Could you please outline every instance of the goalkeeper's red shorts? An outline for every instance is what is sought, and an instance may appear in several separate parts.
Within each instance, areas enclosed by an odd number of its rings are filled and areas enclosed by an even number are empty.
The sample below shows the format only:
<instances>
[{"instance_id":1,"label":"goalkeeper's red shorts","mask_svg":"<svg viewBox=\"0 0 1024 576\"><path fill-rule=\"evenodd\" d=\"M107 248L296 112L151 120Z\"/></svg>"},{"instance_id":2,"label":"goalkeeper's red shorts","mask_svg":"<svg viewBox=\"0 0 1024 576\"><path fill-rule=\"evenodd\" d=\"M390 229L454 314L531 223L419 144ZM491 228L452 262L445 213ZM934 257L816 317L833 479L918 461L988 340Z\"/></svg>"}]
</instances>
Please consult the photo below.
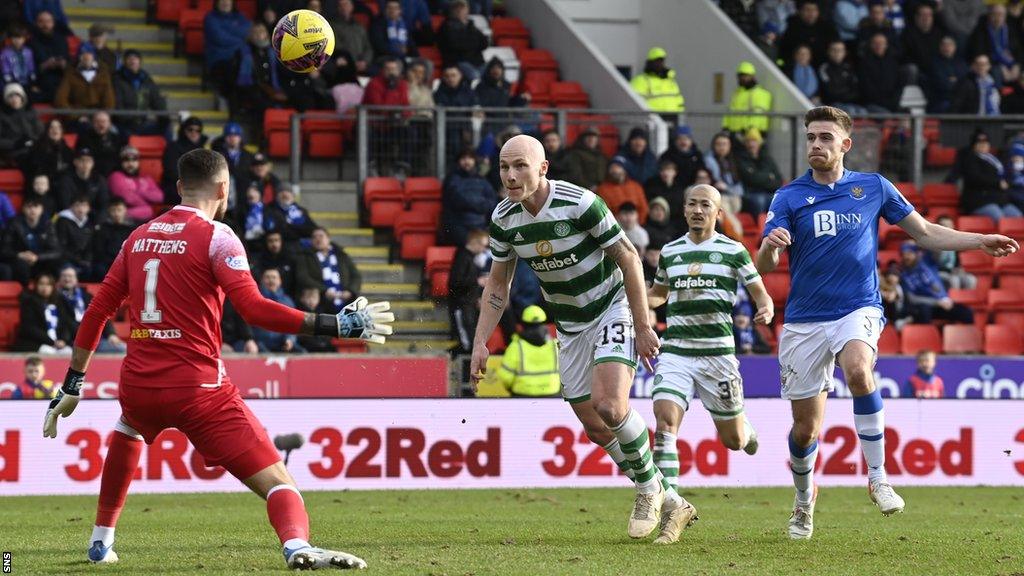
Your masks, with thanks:
<instances>
[{"instance_id":1,"label":"goalkeeper's red shorts","mask_svg":"<svg viewBox=\"0 0 1024 576\"><path fill-rule=\"evenodd\" d=\"M225 377L219 387L175 387L169 388L135 387L122 382L119 388L119 400L125 422L140 433L147 444L151 444L160 432L167 428L176 428L185 434L194 447L204 458L208 466L221 466L237 478L243 480L282 459L261 424L242 399L237 388Z\"/></svg>"}]
</instances>

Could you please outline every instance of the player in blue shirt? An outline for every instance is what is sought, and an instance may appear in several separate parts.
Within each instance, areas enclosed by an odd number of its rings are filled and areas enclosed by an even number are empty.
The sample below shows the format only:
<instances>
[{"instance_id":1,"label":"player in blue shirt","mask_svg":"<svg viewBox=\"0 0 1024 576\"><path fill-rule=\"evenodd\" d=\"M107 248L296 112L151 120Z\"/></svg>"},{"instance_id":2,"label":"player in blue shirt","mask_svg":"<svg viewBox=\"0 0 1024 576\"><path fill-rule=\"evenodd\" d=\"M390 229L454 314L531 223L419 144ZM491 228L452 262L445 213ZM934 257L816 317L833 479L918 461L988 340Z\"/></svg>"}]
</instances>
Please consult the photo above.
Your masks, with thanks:
<instances>
[{"instance_id":1,"label":"player in blue shirt","mask_svg":"<svg viewBox=\"0 0 1024 576\"><path fill-rule=\"evenodd\" d=\"M791 399L794 422L788 441L796 496L788 534L795 539L809 539L813 531L813 513L817 490L812 478L827 392L832 388L834 364L839 363L853 397L855 424L868 467L869 495L885 515L901 512L905 503L888 482L884 466L884 417L881 398L872 378L878 339L884 325L876 265L879 216L901 227L926 250L957 250L980 249L996 257L1005 256L1019 249L1017 242L1005 236L965 233L927 222L889 181L877 174L858 173L843 169L843 156L852 148L850 116L837 108L824 106L811 109L805 116L807 158L812 170L778 190L771 203L756 264L762 276L776 269L782 250L790 249L791 290L786 304L784 329L780 338L779 357L783 398Z\"/></svg>"}]
</instances>

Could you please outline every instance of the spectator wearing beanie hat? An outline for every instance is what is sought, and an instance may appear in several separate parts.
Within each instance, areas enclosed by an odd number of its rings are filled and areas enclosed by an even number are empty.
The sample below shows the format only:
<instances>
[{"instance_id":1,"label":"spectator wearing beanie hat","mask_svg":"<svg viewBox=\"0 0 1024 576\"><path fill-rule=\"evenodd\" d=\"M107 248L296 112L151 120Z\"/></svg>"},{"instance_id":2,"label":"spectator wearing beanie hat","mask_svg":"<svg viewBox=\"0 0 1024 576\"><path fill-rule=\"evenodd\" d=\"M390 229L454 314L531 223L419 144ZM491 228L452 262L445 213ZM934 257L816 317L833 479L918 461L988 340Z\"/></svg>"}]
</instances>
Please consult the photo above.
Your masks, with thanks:
<instances>
[{"instance_id":1,"label":"spectator wearing beanie hat","mask_svg":"<svg viewBox=\"0 0 1024 576\"><path fill-rule=\"evenodd\" d=\"M644 128L634 127L630 132L626 141L619 150L619 155L626 159L626 171L633 180L641 183L645 182L657 173L657 161L650 149L648 134Z\"/></svg>"},{"instance_id":2,"label":"spectator wearing beanie hat","mask_svg":"<svg viewBox=\"0 0 1024 576\"><path fill-rule=\"evenodd\" d=\"M175 205L179 203L181 199L177 192L176 185L178 178L178 172L177 163L179 158L187 152L197 149L206 147L207 138L203 133L203 123L198 117L190 116L181 123L176 140L168 144L163 157L163 176L161 186L164 192L164 203Z\"/></svg>"},{"instance_id":3,"label":"spectator wearing beanie hat","mask_svg":"<svg viewBox=\"0 0 1024 576\"><path fill-rule=\"evenodd\" d=\"M253 154L245 150L243 144L243 129L237 122L229 122L224 125L222 135L214 140L211 145L211 150L218 152L224 157L228 165L231 181L231 187L234 193L231 202L233 206L244 199L247 185L250 180L251 166L254 158Z\"/></svg>"},{"instance_id":4,"label":"spectator wearing beanie hat","mask_svg":"<svg viewBox=\"0 0 1024 576\"><path fill-rule=\"evenodd\" d=\"M648 203L642 187L634 180L629 177L626 171L626 159L621 156L615 156L609 162L607 168L607 175L605 179L598 187L596 193L602 198L613 213L617 214L621 206L627 203L635 204L639 217L640 224L646 223L648 211Z\"/></svg>"},{"instance_id":5,"label":"spectator wearing beanie hat","mask_svg":"<svg viewBox=\"0 0 1024 576\"><path fill-rule=\"evenodd\" d=\"M767 22L761 27L760 34L753 40L758 47L772 62L779 63L778 48L779 27L774 22Z\"/></svg>"},{"instance_id":6,"label":"spectator wearing beanie hat","mask_svg":"<svg viewBox=\"0 0 1024 576\"><path fill-rule=\"evenodd\" d=\"M677 182L684 188L694 183L694 179L697 171L705 167L702 153L694 140L693 130L687 125L683 124L676 127L672 144L660 157L659 161L669 160L675 163L677 172Z\"/></svg>"},{"instance_id":7,"label":"spectator wearing beanie hat","mask_svg":"<svg viewBox=\"0 0 1024 576\"><path fill-rule=\"evenodd\" d=\"M138 149L132 146L126 146L121 152L121 169L112 173L109 178L109 185L112 194L124 200L127 207L127 216L133 220L140 222L144 222L152 218L155 214L154 206L161 204L163 200L163 193L151 176L139 174L139 163L140 157Z\"/></svg>"},{"instance_id":8,"label":"spectator wearing beanie hat","mask_svg":"<svg viewBox=\"0 0 1024 576\"><path fill-rule=\"evenodd\" d=\"M98 22L91 25L88 30L88 41L82 44L80 51L84 49L89 49L94 52L97 61L111 73L117 68L117 56L115 52L107 46L108 36L115 31L114 27L108 24Z\"/></svg>"},{"instance_id":9,"label":"spectator wearing beanie hat","mask_svg":"<svg viewBox=\"0 0 1024 576\"><path fill-rule=\"evenodd\" d=\"M647 232L649 239L649 247L659 247L675 239L681 235L671 219L671 211L667 200L659 196L649 201L649 208L648 219L644 227Z\"/></svg>"},{"instance_id":10,"label":"spectator wearing beanie hat","mask_svg":"<svg viewBox=\"0 0 1024 576\"><path fill-rule=\"evenodd\" d=\"M119 110L140 111L163 111L167 109L167 102L151 75L142 68L142 55L137 49L127 49L124 54L122 67L114 74L114 87L116 104ZM118 127L123 132L131 134L164 134L167 130L169 121L167 117L148 118L140 116L126 116L118 119Z\"/></svg>"}]
</instances>

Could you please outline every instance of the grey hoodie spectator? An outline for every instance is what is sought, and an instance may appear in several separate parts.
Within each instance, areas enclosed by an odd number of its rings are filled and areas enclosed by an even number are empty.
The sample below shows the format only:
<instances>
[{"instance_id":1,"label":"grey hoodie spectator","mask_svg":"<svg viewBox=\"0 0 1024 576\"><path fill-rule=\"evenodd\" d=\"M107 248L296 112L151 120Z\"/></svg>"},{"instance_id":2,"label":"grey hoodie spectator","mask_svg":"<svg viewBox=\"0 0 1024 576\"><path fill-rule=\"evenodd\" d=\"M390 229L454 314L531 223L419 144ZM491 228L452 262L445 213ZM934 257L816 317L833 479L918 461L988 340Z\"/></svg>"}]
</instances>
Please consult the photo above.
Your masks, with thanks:
<instances>
[{"instance_id":1,"label":"grey hoodie spectator","mask_svg":"<svg viewBox=\"0 0 1024 576\"><path fill-rule=\"evenodd\" d=\"M459 154L457 167L446 177L443 188L441 228L441 241L447 245L460 246L465 244L468 232L477 229L486 229L489 225L491 215L498 201L497 195L489 183L477 172L475 153L471 150L464 150Z\"/></svg>"},{"instance_id":2,"label":"grey hoodie spectator","mask_svg":"<svg viewBox=\"0 0 1024 576\"><path fill-rule=\"evenodd\" d=\"M142 68L142 55L138 50L130 49L125 51L123 65L113 76L116 105L119 110L142 111L163 111L167 109L166 100L150 74ZM166 131L168 123L167 117L149 119L143 116L127 116L119 118L117 123L121 131L131 134L162 134Z\"/></svg>"},{"instance_id":3,"label":"grey hoodie spectator","mask_svg":"<svg viewBox=\"0 0 1024 576\"><path fill-rule=\"evenodd\" d=\"M629 177L641 183L645 182L657 173L657 161L650 149L647 131L640 127L635 127L630 132L625 143L621 147L618 154L626 159L625 167Z\"/></svg>"},{"instance_id":4,"label":"grey hoodie spectator","mask_svg":"<svg viewBox=\"0 0 1024 576\"><path fill-rule=\"evenodd\" d=\"M941 9L938 14L943 25L956 39L958 45L963 46L979 21L986 13L986 7L983 0L943 0Z\"/></svg>"},{"instance_id":5,"label":"grey hoodie spectator","mask_svg":"<svg viewBox=\"0 0 1024 576\"><path fill-rule=\"evenodd\" d=\"M368 74L370 65L373 61L374 54L366 30L354 17L354 0L338 0L337 4L338 10L338 16L330 20L337 44L336 48L347 52L352 55L356 69L359 73L364 75Z\"/></svg>"},{"instance_id":6,"label":"grey hoodie spectator","mask_svg":"<svg viewBox=\"0 0 1024 576\"><path fill-rule=\"evenodd\" d=\"M437 37L437 44L442 56L443 66L458 65L465 75L472 80L480 78L480 69L484 62L482 53L489 43L487 38L475 25L473 21L469 19L469 7L465 0L455 0L449 3L449 15L438 30Z\"/></svg>"},{"instance_id":7,"label":"grey hoodie spectator","mask_svg":"<svg viewBox=\"0 0 1024 576\"><path fill-rule=\"evenodd\" d=\"M17 163L27 154L36 138L40 136L43 130L43 126L34 110L28 106L28 100L25 91L20 84L11 83L3 88L3 101L0 105L0 162Z\"/></svg>"}]
</instances>

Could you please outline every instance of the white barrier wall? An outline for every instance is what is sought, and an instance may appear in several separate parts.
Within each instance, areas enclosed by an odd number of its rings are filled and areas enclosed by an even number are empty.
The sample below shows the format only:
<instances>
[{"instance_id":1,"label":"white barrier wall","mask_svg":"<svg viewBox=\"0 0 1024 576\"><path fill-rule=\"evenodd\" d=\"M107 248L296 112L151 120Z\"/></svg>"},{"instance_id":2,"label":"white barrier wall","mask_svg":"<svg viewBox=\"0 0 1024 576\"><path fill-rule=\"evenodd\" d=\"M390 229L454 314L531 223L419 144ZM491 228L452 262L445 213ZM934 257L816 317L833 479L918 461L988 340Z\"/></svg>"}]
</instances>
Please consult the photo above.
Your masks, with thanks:
<instances>
[{"instance_id":1,"label":"white barrier wall","mask_svg":"<svg viewBox=\"0 0 1024 576\"><path fill-rule=\"evenodd\" d=\"M271 436L298 432L306 438L306 445L292 453L288 467L304 490L368 489L627 486L627 482L599 447L588 442L567 404L559 400L248 400ZM886 402L888 470L895 485L1024 485L1024 431L1019 402L971 400L895 400ZM16 401L0 402L0 495L98 493L106 437L120 412L116 401L84 401L71 419L61 419L58 439L43 439L40 429L46 402ZM716 440L710 417L699 406L687 418L679 438L680 484L692 486L790 486L786 437L790 424L790 403L770 399L748 401L748 415L760 434L760 451L754 456L728 451ZM170 430L145 449L133 493L242 491L241 485L221 469L208 469L180 432ZM822 435L817 482L821 485L866 485L866 473L853 424L851 400L830 400ZM650 400L633 401L649 423L653 422Z\"/></svg>"}]
</instances>

